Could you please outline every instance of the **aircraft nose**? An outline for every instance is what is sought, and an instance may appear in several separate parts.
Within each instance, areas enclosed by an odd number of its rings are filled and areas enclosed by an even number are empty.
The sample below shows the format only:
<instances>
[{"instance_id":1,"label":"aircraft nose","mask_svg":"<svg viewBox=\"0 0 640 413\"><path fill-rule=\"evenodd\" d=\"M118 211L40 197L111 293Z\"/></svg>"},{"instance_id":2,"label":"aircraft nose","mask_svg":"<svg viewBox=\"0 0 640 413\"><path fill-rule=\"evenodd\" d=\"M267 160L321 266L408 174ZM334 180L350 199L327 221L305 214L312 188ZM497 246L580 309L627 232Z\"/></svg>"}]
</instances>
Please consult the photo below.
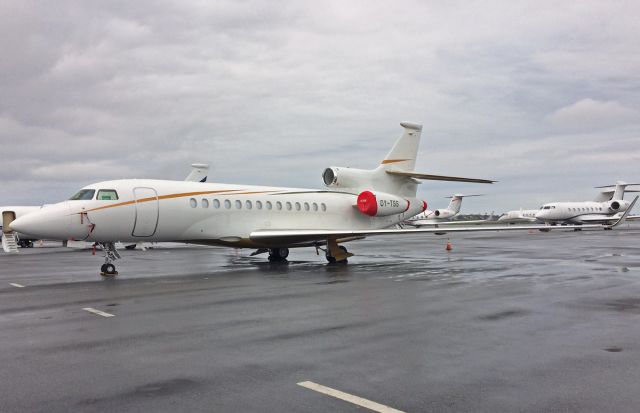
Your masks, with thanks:
<instances>
[{"instance_id":1,"label":"aircraft nose","mask_svg":"<svg viewBox=\"0 0 640 413\"><path fill-rule=\"evenodd\" d=\"M33 212L18 218L10 223L10 227L13 231L39 239L67 240L68 236L70 218L68 214L66 205L53 205Z\"/></svg>"}]
</instances>

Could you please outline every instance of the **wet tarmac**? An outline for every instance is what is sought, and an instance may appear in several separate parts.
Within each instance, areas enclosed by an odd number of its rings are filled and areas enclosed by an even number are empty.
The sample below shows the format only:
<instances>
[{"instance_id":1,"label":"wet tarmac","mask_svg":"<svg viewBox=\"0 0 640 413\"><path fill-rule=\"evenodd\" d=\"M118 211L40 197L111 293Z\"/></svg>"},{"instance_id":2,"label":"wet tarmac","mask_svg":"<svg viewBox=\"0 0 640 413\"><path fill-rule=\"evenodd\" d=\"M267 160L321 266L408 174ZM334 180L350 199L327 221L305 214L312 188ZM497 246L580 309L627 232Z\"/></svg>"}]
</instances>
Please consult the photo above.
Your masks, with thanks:
<instances>
[{"instance_id":1,"label":"wet tarmac","mask_svg":"<svg viewBox=\"0 0 640 413\"><path fill-rule=\"evenodd\" d=\"M163 246L148 251L122 251L117 280L103 279L97 274L102 259L88 251L48 247L23 250L19 255L0 254L0 412L227 412L361 412L366 410L346 401L299 386L298 382L311 381L406 412L566 412L635 412L640 399L640 226L620 230L546 233L458 234L452 238L453 251L445 252L446 236L419 236L370 239L347 244L354 256L348 265L329 265L311 249L291 251L289 264L269 264L265 256L249 257L249 252L218 248Z\"/></svg>"}]
</instances>

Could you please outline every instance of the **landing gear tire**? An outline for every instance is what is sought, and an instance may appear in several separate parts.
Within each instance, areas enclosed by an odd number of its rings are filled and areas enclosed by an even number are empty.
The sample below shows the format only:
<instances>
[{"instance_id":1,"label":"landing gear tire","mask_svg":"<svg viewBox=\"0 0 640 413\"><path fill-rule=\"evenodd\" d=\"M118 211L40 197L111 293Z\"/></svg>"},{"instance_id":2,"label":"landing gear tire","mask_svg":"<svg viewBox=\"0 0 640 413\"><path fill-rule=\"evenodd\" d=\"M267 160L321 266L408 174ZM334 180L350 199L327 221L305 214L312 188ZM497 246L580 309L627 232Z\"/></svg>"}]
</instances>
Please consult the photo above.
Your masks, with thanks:
<instances>
[{"instance_id":1,"label":"landing gear tire","mask_svg":"<svg viewBox=\"0 0 640 413\"><path fill-rule=\"evenodd\" d=\"M105 256L105 263L101 265L101 270L100 275L106 278L111 277L118 275L115 265L111 262L121 258L113 242L108 242L106 243L100 243L103 249Z\"/></svg>"},{"instance_id":2,"label":"landing gear tire","mask_svg":"<svg viewBox=\"0 0 640 413\"><path fill-rule=\"evenodd\" d=\"M104 277L112 277L118 274L118 273L114 264L108 263L107 264L103 264L101 267L101 275Z\"/></svg>"},{"instance_id":3,"label":"landing gear tire","mask_svg":"<svg viewBox=\"0 0 640 413\"><path fill-rule=\"evenodd\" d=\"M330 254L328 250L327 251L326 258L328 262L328 263L333 264L337 263L342 264L346 264L348 263L348 259L340 260L342 261L337 261L336 258L331 255ZM348 251L346 247L339 245L338 248L344 252L347 255Z\"/></svg>"},{"instance_id":4,"label":"landing gear tire","mask_svg":"<svg viewBox=\"0 0 640 413\"><path fill-rule=\"evenodd\" d=\"M273 248L269 250L269 256L268 258L270 262L286 262L289 254L289 250L290 249L282 247L284 248Z\"/></svg>"}]
</instances>

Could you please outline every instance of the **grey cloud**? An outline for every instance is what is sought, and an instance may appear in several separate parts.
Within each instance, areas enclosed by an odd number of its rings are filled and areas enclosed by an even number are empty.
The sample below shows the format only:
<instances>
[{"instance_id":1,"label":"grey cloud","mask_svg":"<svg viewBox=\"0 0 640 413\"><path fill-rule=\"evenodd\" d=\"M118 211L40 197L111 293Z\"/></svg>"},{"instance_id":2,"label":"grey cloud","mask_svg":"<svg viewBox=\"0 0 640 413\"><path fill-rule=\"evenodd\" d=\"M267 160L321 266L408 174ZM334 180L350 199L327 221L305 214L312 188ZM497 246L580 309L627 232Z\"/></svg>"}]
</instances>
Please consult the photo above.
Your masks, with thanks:
<instances>
[{"instance_id":1,"label":"grey cloud","mask_svg":"<svg viewBox=\"0 0 640 413\"><path fill-rule=\"evenodd\" d=\"M213 178L219 181L318 187L322 169L332 164L374 168L400 133L398 121L407 120L425 123L419 167L422 171L494 178L502 182L488 189L454 184L424 183L420 193L434 202L453 192L489 191L494 195L473 200L468 207L489 210L529 206L530 199L547 201L568 196L591 198L591 186L621 179L635 180L640 125L633 119L640 97L638 27L634 20L640 11L636 3L514 1L487 5L482 2L324 2L320 3L244 1L119 1L99 3L68 0L57 2L6 2L0 5L0 91L0 143L9 165L0 171L0 203L50 203L93 181L129 176L182 179L192 161L211 162Z\"/></svg>"}]
</instances>

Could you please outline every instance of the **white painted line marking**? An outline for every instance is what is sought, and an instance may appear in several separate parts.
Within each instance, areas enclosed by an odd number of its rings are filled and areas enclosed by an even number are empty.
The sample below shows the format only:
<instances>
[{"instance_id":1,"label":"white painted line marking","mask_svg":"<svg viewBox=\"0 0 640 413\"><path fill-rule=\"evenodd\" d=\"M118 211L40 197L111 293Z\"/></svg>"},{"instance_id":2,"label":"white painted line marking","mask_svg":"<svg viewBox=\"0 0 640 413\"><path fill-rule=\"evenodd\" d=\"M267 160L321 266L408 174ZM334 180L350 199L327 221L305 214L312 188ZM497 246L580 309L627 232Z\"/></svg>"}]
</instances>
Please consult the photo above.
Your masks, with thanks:
<instances>
[{"instance_id":1,"label":"white painted line marking","mask_svg":"<svg viewBox=\"0 0 640 413\"><path fill-rule=\"evenodd\" d=\"M116 315L108 313L92 308L83 308L83 310L84 310L91 313L105 317L113 317Z\"/></svg>"},{"instance_id":2,"label":"white painted line marking","mask_svg":"<svg viewBox=\"0 0 640 413\"><path fill-rule=\"evenodd\" d=\"M26 286L16 283L10 283L11 286L18 288L23 288Z\"/></svg>"},{"instance_id":3,"label":"white painted line marking","mask_svg":"<svg viewBox=\"0 0 640 413\"><path fill-rule=\"evenodd\" d=\"M356 396L334 389L310 381L298 382L297 384L303 387L334 397L371 410L382 413L406 413L404 412L357 396Z\"/></svg>"}]
</instances>

